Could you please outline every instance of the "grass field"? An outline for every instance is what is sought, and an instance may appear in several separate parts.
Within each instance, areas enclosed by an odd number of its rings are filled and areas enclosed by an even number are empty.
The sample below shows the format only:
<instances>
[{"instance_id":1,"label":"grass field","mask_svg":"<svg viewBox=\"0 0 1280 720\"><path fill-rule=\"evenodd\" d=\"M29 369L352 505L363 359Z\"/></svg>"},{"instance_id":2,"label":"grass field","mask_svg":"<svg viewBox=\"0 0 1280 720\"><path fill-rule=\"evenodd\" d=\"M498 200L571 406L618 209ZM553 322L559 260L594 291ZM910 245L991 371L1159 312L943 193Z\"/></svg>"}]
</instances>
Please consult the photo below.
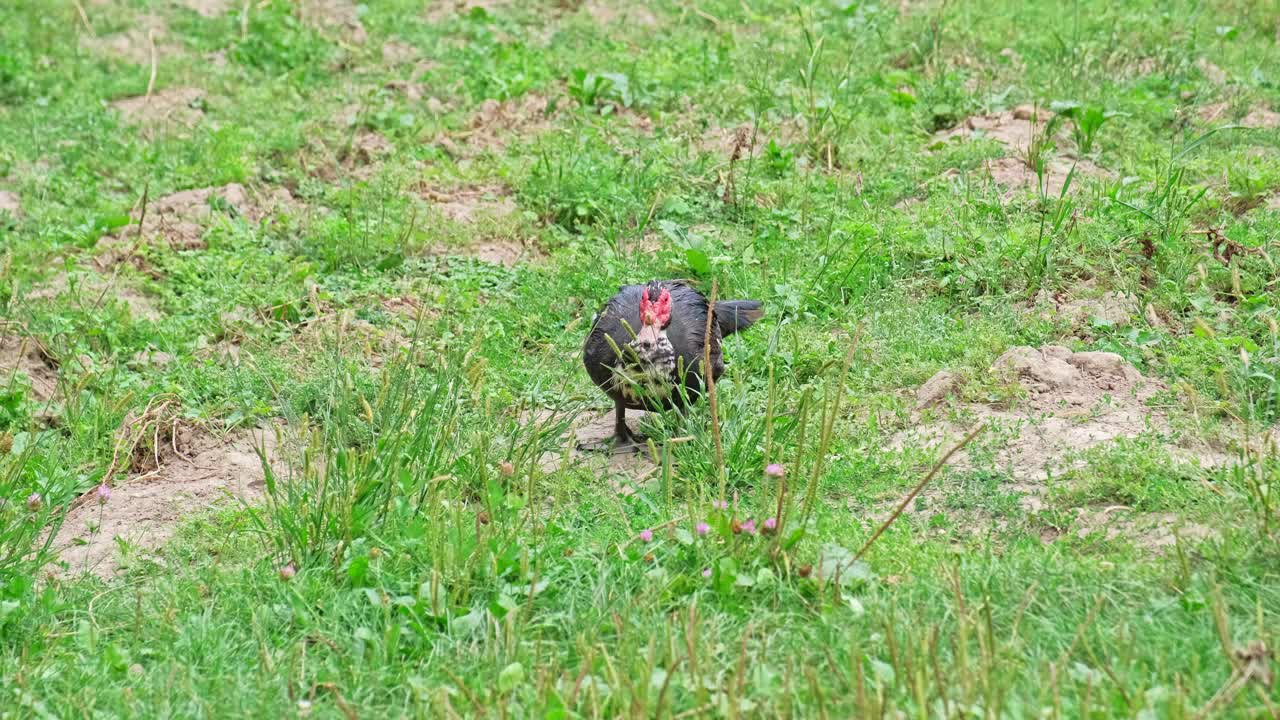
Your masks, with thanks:
<instances>
[{"instance_id":1,"label":"grass field","mask_svg":"<svg viewBox=\"0 0 1280 720\"><path fill-rule=\"evenodd\" d=\"M423 0L8 0L0 15L0 717L718 717L1175 718L1280 716L1273 651L1280 643L1280 340L1280 2L1265 0L694 2ZM621 284L685 277L708 294L763 301L765 319L727 343L715 404L632 419L653 441L646 457L580 455L574 442L609 425L608 403L582 370L581 345L596 310ZM944 452L975 429L979 433L912 497Z\"/></svg>"}]
</instances>

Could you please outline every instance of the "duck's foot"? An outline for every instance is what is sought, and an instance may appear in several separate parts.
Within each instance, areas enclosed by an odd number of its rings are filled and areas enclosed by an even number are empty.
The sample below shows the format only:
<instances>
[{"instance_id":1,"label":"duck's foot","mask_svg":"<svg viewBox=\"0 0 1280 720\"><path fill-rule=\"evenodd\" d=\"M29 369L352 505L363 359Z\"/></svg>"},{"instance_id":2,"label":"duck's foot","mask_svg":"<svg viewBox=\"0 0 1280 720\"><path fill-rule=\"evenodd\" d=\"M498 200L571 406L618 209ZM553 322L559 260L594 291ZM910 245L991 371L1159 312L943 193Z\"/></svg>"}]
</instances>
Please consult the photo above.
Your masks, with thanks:
<instances>
[{"instance_id":1,"label":"duck's foot","mask_svg":"<svg viewBox=\"0 0 1280 720\"><path fill-rule=\"evenodd\" d=\"M616 434L607 438L577 443L576 449L581 452L608 452L615 455L640 453L647 450L647 443L645 438L629 432L624 435Z\"/></svg>"}]
</instances>

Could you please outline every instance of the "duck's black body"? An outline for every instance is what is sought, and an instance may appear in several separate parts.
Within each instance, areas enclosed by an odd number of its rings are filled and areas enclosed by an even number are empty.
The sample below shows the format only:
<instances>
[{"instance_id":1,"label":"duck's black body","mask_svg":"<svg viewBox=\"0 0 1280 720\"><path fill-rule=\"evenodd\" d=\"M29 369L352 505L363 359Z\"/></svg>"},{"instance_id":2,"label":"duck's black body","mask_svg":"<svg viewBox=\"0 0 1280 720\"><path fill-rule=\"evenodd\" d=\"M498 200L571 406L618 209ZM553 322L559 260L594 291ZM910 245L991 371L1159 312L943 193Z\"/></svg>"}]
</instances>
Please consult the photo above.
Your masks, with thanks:
<instances>
[{"instance_id":1,"label":"duck's black body","mask_svg":"<svg viewBox=\"0 0 1280 720\"><path fill-rule=\"evenodd\" d=\"M678 407L700 395L705 375L703 366L706 343L708 300L697 290L679 281L667 280L622 287L599 312L584 344L583 357L586 368L593 381L615 401L615 445L622 449L635 448L637 438L630 433L625 423L625 409L656 410ZM724 368L720 344L722 338L748 327L763 315L760 302L745 300L717 302L711 327L710 354L712 378L718 380ZM648 321L642 322L642 309Z\"/></svg>"}]
</instances>

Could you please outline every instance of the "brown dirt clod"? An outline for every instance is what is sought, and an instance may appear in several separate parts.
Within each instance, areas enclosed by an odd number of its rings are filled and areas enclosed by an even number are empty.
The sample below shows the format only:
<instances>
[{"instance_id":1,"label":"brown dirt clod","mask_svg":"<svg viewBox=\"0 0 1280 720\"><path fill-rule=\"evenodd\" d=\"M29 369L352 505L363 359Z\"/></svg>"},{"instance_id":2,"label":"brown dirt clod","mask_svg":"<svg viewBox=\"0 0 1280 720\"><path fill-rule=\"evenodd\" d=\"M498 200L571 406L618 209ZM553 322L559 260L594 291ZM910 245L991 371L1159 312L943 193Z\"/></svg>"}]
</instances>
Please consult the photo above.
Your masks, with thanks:
<instances>
[{"instance_id":1,"label":"brown dirt clod","mask_svg":"<svg viewBox=\"0 0 1280 720\"><path fill-rule=\"evenodd\" d=\"M1073 169L1072 187L1077 188L1081 177L1102 178L1112 177L1111 173L1087 159L1072 161L1064 158L1054 157L1045 161L1043 168L1043 189L1046 196L1052 199L1060 196ZM1004 196L1006 200L1019 190L1027 189L1039 190L1041 180L1036 171L1021 158L1005 157L988 161L984 167L993 181L1006 189Z\"/></svg>"},{"instance_id":2,"label":"brown dirt clod","mask_svg":"<svg viewBox=\"0 0 1280 720\"><path fill-rule=\"evenodd\" d=\"M968 139L989 138L1005 146L1012 154L986 162L985 169L995 183L1006 188L1004 195L1006 199L1022 189L1038 189L1041 181L1035 169L1026 158L1036 138L1047 132L1049 121L1054 115L1051 111L1031 105L1022 105L1005 112L970 117L958 126L935 134L935 142L961 138ZM1111 178L1113 174L1086 158L1073 159L1059 156L1043 158L1044 192L1048 197L1058 197L1066 185L1067 176L1074 170L1073 187L1078 187L1080 177Z\"/></svg>"},{"instance_id":3,"label":"brown dirt clod","mask_svg":"<svg viewBox=\"0 0 1280 720\"><path fill-rule=\"evenodd\" d=\"M919 388L916 394L916 409L921 409L938 405L957 390L962 382L962 378L956 374L946 370L940 370Z\"/></svg>"},{"instance_id":4,"label":"brown dirt clod","mask_svg":"<svg viewBox=\"0 0 1280 720\"><path fill-rule=\"evenodd\" d=\"M135 243L141 245L162 242L175 250L196 250L205 248L203 237L206 229L217 215L223 212L242 217L251 222L258 222L275 212L293 207L295 200L286 188L277 188L269 192L255 193L236 182L222 186L190 189L149 200L146 208L136 207L131 214L132 224L100 239L98 247L101 252L95 262L101 268L107 268L130 258ZM137 224L141 220L143 233L139 241Z\"/></svg>"},{"instance_id":5,"label":"brown dirt clod","mask_svg":"<svg viewBox=\"0 0 1280 720\"><path fill-rule=\"evenodd\" d=\"M201 105L206 93L200 89L185 87L178 87L158 91L148 97L144 95L117 100L111 104L121 115L126 122L139 126L142 130L144 137L152 137L166 130L194 127L205 116Z\"/></svg>"},{"instance_id":6,"label":"brown dirt clod","mask_svg":"<svg viewBox=\"0 0 1280 720\"><path fill-rule=\"evenodd\" d=\"M417 61L420 54L416 47L399 40L389 40L384 43L381 49L381 55L384 63L391 66L411 63Z\"/></svg>"},{"instance_id":7,"label":"brown dirt clod","mask_svg":"<svg viewBox=\"0 0 1280 720\"><path fill-rule=\"evenodd\" d=\"M986 435L999 445L994 451L995 465L1008 470L1014 481L1014 489L1024 495L1024 506L1038 505L1045 479L1076 466L1079 452L1153 431L1165 437L1173 432L1165 413L1146 405L1164 386L1158 381L1146 378L1120 356L1110 352L1074 352L1062 346L1048 345L1041 348L1013 346L992 364L992 376L1016 385L1025 396L1011 407L968 402L955 407L968 425L984 422L989 426ZM966 428L949 417L925 424L917 414L914 426L892 436L889 446L898 449L922 447L939 454L965 435ZM1202 448L1190 449L1169 445L1171 455L1178 459L1194 459L1207 467L1225 462L1224 455ZM953 459L953 465L962 469L972 465L968 448Z\"/></svg>"}]
</instances>

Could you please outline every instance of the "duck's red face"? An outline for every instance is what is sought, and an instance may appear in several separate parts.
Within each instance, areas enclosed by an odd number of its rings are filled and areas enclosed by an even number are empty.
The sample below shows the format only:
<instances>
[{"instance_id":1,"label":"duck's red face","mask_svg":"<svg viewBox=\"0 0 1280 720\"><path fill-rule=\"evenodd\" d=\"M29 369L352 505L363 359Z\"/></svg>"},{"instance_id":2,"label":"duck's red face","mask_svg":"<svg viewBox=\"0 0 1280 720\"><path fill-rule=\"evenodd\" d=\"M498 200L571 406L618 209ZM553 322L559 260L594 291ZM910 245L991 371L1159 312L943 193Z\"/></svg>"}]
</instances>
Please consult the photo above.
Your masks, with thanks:
<instances>
[{"instance_id":1,"label":"duck's red face","mask_svg":"<svg viewBox=\"0 0 1280 720\"><path fill-rule=\"evenodd\" d=\"M655 288L646 288L642 293L640 304L640 316L643 326L650 326L660 329L665 328L670 323L671 309L671 296L669 290L664 288L659 291Z\"/></svg>"}]
</instances>

